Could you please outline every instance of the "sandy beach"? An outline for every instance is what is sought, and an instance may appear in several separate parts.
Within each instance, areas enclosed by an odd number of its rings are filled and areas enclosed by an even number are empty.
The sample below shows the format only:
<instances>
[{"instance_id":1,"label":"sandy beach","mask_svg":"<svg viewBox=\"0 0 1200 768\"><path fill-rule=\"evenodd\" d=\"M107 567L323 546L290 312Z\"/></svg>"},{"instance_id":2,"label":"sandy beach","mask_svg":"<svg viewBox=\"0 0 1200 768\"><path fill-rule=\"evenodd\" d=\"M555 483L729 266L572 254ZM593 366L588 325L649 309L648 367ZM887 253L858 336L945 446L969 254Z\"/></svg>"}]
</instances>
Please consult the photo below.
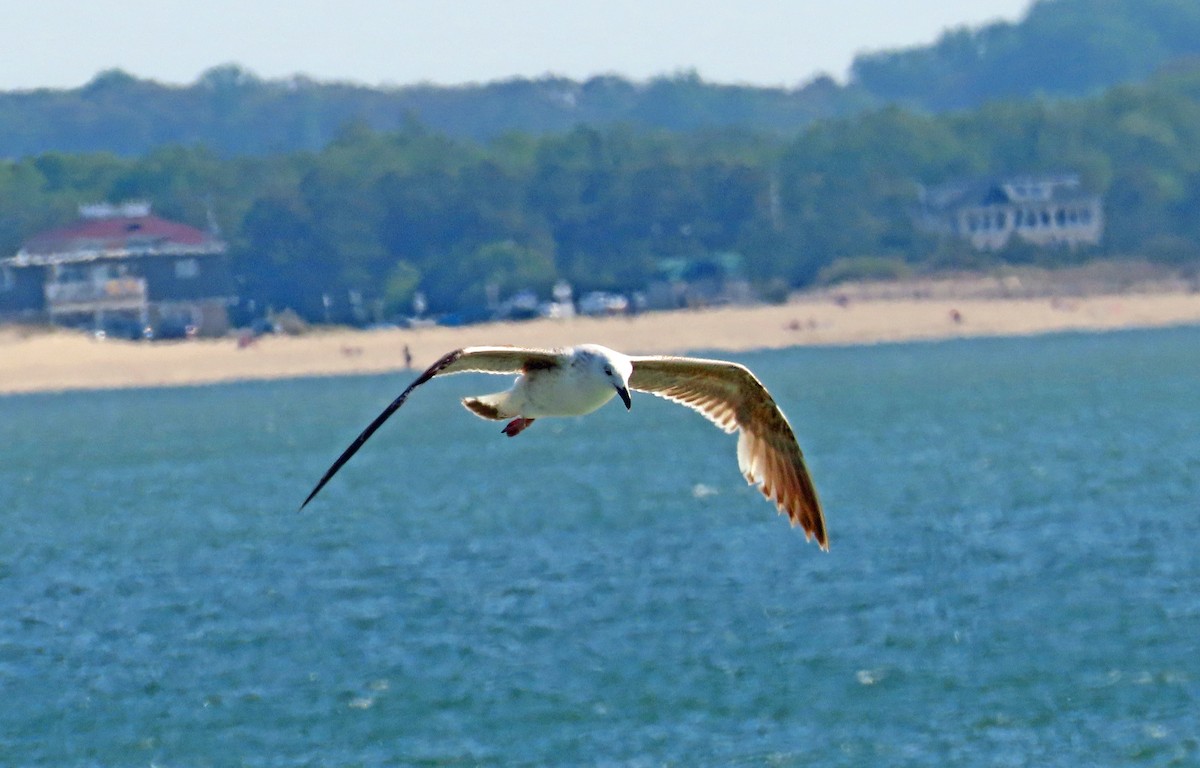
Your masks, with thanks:
<instances>
[{"instance_id":1,"label":"sandy beach","mask_svg":"<svg viewBox=\"0 0 1200 768\"><path fill-rule=\"evenodd\" d=\"M1200 293L1186 289L1090 295L999 297L958 288L950 293L928 285L920 290L859 286L802 295L782 305L646 313L638 316L481 324L467 327L370 330L315 330L299 336L269 335L241 345L236 338L157 343L99 340L80 332L0 326L0 393L201 384L223 381L401 371L405 366L405 346L410 350L414 367L423 368L448 350L471 344L504 344L551 347L594 341L630 353L669 353L737 351L807 345L846 345L983 336L1007 336L1078 330L1108 330L1200 324Z\"/></svg>"}]
</instances>

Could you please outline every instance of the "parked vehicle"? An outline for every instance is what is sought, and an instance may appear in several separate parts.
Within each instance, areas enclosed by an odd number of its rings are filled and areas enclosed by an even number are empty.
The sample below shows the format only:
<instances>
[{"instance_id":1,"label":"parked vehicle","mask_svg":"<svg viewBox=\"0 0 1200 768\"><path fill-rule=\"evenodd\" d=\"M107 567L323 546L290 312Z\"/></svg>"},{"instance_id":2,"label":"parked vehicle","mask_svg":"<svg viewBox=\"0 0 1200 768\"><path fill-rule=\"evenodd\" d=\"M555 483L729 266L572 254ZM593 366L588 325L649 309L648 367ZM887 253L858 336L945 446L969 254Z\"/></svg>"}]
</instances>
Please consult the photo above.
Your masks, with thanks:
<instances>
[{"instance_id":1,"label":"parked vehicle","mask_svg":"<svg viewBox=\"0 0 1200 768\"><path fill-rule=\"evenodd\" d=\"M629 301L625 296L618 294L596 291L584 295L579 302L579 312L585 315L613 315L626 313L629 308Z\"/></svg>"}]
</instances>

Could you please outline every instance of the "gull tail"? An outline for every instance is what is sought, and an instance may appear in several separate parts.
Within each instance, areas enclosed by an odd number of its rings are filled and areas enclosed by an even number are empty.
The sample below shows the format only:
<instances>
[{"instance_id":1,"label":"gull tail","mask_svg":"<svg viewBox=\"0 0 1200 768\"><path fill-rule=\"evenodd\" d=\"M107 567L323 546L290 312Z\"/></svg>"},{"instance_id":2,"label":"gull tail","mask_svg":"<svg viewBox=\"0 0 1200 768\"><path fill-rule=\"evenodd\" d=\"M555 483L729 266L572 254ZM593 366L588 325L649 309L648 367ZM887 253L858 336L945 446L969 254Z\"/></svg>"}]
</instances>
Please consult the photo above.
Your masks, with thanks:
<instances>
[{"instance_id":1,"label":"gull tail","mask_svg":"<svg viewBox=\"0 0 1200 768\"><path fill-rule=\"evenodd\" d=\"M507 410L508 392L502 392L489 395L463 398L462 403L469 411L482 418L492 420L502 420L518 415Z\"/></svg>"}]
</instances>

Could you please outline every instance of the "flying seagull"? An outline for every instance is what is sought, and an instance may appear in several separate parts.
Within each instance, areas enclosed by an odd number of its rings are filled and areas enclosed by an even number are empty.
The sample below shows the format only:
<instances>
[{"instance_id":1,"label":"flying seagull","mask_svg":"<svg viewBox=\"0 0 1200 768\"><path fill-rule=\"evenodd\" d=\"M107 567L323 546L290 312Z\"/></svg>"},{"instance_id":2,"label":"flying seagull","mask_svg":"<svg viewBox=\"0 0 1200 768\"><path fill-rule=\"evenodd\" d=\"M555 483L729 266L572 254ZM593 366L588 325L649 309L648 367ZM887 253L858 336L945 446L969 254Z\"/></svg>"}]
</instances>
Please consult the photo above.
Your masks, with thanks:
<instances>
[{"instance_id":1,"label":"flying seagull","mask_svg":"<svg viewBox=\"0 0 1200 768\"><path fill-rule=\"evenodd\" d=\"M693 408L728 433L740 431L737 449L739 466L748 483L759 486L763 494L789 516L792 525L802 525L807 539L814 538L823 550L829 547L821 506L792 429L768 391L745 366L726 361L666 356L628 356L599 345L589 344L556 350L498 346L472 346L449 352L426 370L378 415L334 462L301 505L305 507L340 469L419 386L439 375L472 372L519 374L510 390L463 399L464 406L483 419L509 420L502 432L512 438L541 418L585 415L594 411L618 395L628 410L632 404L629 390L643 391Z\"/></svg>"}]
</instances>

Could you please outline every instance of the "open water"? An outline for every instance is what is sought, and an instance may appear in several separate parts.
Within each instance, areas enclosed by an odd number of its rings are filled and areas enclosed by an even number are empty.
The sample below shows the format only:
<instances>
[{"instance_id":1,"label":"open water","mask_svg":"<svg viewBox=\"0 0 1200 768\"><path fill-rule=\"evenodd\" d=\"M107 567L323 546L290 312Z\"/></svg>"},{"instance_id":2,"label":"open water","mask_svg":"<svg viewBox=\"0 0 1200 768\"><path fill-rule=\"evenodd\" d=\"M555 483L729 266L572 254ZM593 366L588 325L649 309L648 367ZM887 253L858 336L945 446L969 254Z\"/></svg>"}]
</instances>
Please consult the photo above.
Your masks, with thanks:
<instances>
[{"instance_id":1,"label":"open water","mask_svg":"<svg viewBox=\"0 0 1200 768\"><path fill-rule=\"evenodd\" d=\"M0 397L0 766L578 765L1155 766L1200 764L1200 328L738 354L771 388L796 427L827 507L832 552L822 554L743 482L735 466L734 441L688 410L636 393L631 414L614 404L585 419L541 422L512 441L456 404L458 395L502 388L498 378L454 376L423 387L302 514L296 507L329 463L409 378L405 376L316 379L185 388Z\"/></svg>"}]
</instances>

